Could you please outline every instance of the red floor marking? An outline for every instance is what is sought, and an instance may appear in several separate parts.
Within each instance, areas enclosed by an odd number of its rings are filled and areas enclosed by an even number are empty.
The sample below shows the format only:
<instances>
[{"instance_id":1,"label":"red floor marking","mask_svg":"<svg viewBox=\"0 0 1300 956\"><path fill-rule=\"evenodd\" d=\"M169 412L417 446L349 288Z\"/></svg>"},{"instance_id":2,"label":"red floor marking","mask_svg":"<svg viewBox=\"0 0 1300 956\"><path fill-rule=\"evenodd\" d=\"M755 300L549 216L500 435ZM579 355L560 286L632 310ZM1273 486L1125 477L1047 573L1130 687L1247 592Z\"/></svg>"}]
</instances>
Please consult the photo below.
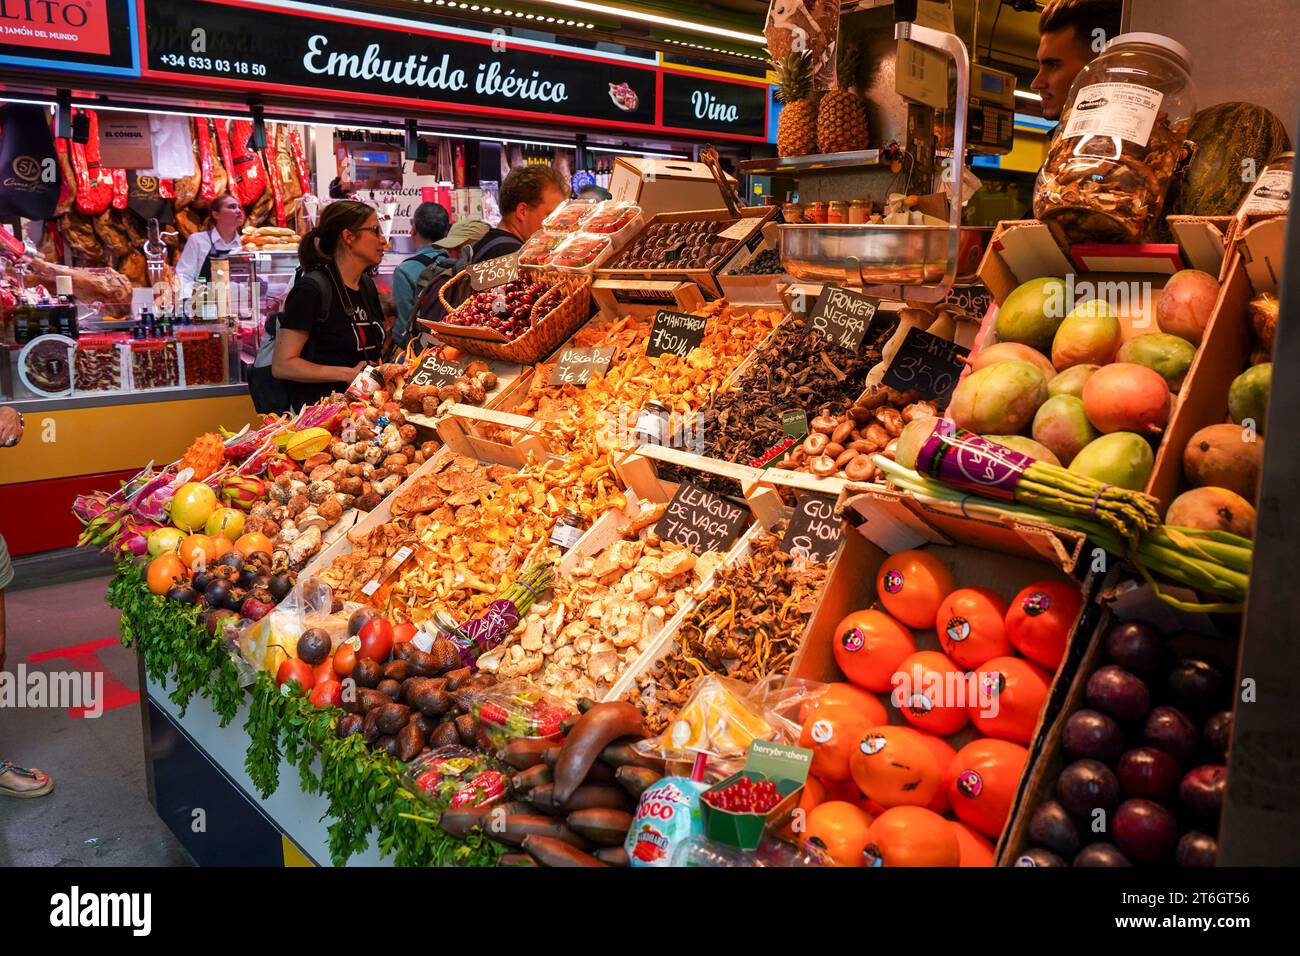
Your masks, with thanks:
<instances>
[{"instance_id":1,"label":"red floor marking","mask_svg":"<svg viewBox=\"0 0 1300 956\"><path fill-rule=\"evenodd\" d=\"M111 646L120 646L120 639L112 637L32 654L27 657L28 663L38 663L54 659L66 659L75 671L103 674L103 698L101 702L103 712L138 703L140 696L138 692L132 691L104 667L96 652L100 648ZM75 719L84 718L87 708L67 708L67 713Z\"/></svg>"}]
</instances>

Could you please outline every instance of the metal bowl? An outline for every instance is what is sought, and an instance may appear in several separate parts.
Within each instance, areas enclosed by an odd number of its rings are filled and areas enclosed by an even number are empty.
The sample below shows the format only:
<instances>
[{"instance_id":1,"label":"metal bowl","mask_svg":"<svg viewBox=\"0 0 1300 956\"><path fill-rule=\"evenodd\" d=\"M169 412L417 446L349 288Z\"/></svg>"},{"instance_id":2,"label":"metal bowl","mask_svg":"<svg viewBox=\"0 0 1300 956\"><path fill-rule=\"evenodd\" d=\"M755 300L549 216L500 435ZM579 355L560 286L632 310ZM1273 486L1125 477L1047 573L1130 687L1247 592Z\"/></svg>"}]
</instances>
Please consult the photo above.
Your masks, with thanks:
<instances>
[{"instance_id":1,"label":"metal bowl","mask_svg":"<svg viewBox=\"0 0 1300 956\"><path fill-rule=\"evenodd\" d=\"M805 281L867 286L933 286L962 280L977 267L983 248L993 230L974 227L960 227L956 263L950 263L950 227L934 225L830 224L788 224L780 226L780 249L782 261L792 276Z\"/></svg>"}]
</instances>

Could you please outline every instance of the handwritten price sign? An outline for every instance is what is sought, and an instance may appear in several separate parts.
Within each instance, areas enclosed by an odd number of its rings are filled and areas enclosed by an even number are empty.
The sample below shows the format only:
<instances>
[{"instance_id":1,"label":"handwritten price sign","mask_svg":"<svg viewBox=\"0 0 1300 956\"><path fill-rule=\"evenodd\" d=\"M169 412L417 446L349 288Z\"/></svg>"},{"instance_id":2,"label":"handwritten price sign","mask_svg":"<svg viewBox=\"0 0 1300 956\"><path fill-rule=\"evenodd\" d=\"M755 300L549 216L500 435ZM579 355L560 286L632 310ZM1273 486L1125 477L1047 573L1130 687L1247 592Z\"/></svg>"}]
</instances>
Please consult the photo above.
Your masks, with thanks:
<instances>
[{"instance_id":1,"label":"handwritten price sign","mask_svg":"<svg viewBox=\"0 0 1300 956\"><path fill-rule=\"evenodd\" d=\"M518 272L518 252L470 265L466 268L469 273L471 286L474 291L481 291L503 285L515 278Z\"/></svg>"},{"instance_id":2,"label":"handwritten price sign","mask_svg":"<svg viewBox=\"0 0 1300 956\"><path fill-rule=\"evenodd\" d=\"M431 354L423 358L408 384L412 386L431 386L440 387L454 381L466 372L466 367L456 362L445 360Z\"/></svg>"},{"instance_id":3,"label":"handwritten price sign","mask_svg":"<svg viewBox=\"0 0 1300 956\"><path fill-rule=\"evenodd\" d=\"M571 384L585 386L592 375L598 372L603 373L608 369L615 351L615 347L600 347L598 348L566 348L561 352L548 384L553 385Z\"/></svg>"},{"instance_id":4,"label":"handwritten price sign","mask_svg":"<svg viewBox=\"0 0 1300 956\"><path fill-rule=\"evenodd\" d=\"M908 331L904 340L883 377L882 384L903 391L914 389L919 391L922 399L935 400L941 409L948 403L964 367L963 359L970 350L913 326Z\"/></svg>"},{"instance_id":5,"label":"handwritten price sign","mask_svg":"<svg viewBox=\"0 0 1300 956\"><path fill-rule=\"evenodd\" d=\"M828 285L819 297L809 317L810 327L836 345L854 352L858 350L879 307L879 300L853 291Z\"/></svg>"},{"instance_id":6,"label":"handwritten price sign","mask_svg":"<svg viewBox=\"0 0 1300 956\"><path fill-rule=\"evenodd\" d=\"M708 322L708 317L665 310L660 310L656 315L646 347L646 355L651 358L670 353L683 359L702 342Z\"/></svg>"},{"instance_id":7,"label":"handwritten price sign","mask_svg":"<svg viewBox=\"0 0 1300 956\"><path fill-rule=\"evenodd\" d=\"M843 529L841 520L836 518L834 501L828 497L817 495L808 495L800 499L782 542L782 548L792 555L801 555L811 560L824 563L830 562L838 552L842 539Z\"/></svg>"},{"instance_id":8,"label":"handwritten price sign","mask_svg":"<svg viewBox=\"0 0 1300 956\"><path fill-rule=\"evenodd\" d=\"M747 510L728 501L689 482L685 482L679 486L664 515L655 526L655 533L662 538L676 542L699 554L708 551L726 551L746 526L749 514Z\"/></svg>"}]
</instances>

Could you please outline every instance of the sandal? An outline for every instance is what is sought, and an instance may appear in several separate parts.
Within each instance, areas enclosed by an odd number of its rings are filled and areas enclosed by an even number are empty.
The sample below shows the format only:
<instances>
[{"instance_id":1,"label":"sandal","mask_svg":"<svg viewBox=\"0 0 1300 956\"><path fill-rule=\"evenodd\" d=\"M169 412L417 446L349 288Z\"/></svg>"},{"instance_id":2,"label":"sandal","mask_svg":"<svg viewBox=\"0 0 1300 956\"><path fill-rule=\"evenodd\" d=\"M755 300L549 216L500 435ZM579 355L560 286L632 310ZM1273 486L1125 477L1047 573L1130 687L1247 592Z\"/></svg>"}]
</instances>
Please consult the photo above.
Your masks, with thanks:
<instances>
[{"instance_id":1,"label":"sandal","mask_svg":"<svg viewBox=\"0 0 1300 956\"><path fill-rule=\"evenodd\" d=\"M48 794L54 789L54 781L50 776L38 770L20 767L7 760L0 762L0 796L7 796L19 798L37 798ZM38 785L30 788L17 788L7 785L4 778L11 773L18 777L26 777Z\"/></svg>"}]
</instances>

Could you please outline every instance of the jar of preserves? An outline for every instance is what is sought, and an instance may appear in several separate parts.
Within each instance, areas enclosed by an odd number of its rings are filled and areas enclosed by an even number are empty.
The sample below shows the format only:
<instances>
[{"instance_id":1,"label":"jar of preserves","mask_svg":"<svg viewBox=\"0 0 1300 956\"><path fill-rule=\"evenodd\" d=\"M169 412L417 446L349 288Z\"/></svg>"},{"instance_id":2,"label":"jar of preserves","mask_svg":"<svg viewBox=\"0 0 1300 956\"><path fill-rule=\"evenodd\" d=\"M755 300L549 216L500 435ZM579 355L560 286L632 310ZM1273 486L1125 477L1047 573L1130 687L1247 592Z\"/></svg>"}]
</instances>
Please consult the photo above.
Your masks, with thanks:
<instances>
[{"instance_id":1,"label":"jar of preserves","mask_svg":"<svg viewBox=\"0 0 1300 956\"><path fill-rule=\"evenodd\" d=\"M804 220L804 208L802 204L793 202L786 202L782 208L782 215L785 222L791 224L802 223Z\"/></svg>"},{"instance_id":2,"label":"jar of preserves","mask_svg":"<svg viewBox=\"0 0 1300 956\"><path fill-rule=\"evenodd\" d=\"M808 222L819 224L824 224L828 222L829 210L829 204L826 202L816 202L807 210L807 218Z\"/></svg>"},{"instance_id":3,"label":"jar of preserves","mask_svg":"<svg viewBox=\"0 0 1300 956\"><path fill-rule=\"evenodd\" d=\"M831 201L828 206L828 214L827 223L840 224L849 222L849 216L850 204L846 201Z\"/></svg>"},{"instance_id":4,"label":"jar of preserves","mask_svg":"<svg viewBox=\"0 0 1300 956\"><path fill-rule=\"evenodd\" d=\"M865 224L870 220L871 208L871 203L869 199L852 200L849 205L849 215L848 222L851 224Z\"/></svg>"},{"instance_id":5,"label":"jar of preserves","mask_svg":"<svg viewBox=\"0 0 1300 956\"><path fill-rule=\"evenodd\" d=\"M1244 220L1248 215L1280 212L1284 213L1288 210L1292 188L1293 169L1295 152L1287 151L1275 155L1269 160L1235 213L1235 219Z\"/></svg>"},{"instance_id":6,"label":"jar of preserves","mask_svg":"<svg viewBox=\"0 0 1300 956\"><path fill-rule=\"evenodd\" d=\"M1085 67L1075 79L1034 190L1034 214L1064 241L1138 242L1150 231L1160 211L1196 108L1190 53L1178 42L1156 33L1127 33L1111 39L1100 56Z\"/></svg>"}]
</instances>

